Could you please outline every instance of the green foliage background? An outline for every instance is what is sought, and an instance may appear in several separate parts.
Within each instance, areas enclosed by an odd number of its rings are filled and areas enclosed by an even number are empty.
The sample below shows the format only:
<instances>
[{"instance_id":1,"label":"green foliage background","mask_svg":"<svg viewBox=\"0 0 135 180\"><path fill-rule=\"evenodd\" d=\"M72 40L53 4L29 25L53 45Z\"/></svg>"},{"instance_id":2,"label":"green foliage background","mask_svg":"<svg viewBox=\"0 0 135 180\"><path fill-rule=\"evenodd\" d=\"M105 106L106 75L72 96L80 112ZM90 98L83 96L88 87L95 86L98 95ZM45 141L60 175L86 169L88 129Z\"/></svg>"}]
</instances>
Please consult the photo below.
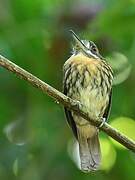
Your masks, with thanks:
<instances>
[{"instance_id":1,"label":"green foliage background","mask_svg":"<svg viewBox=\"0 0 135 180\"><path fill-rule=\"evenodd\" d=\"M111 56L113 52L119 52L125 56L132 67L130 74L124 82L114 87L113 92L113 100L112 109L109 122L115 127L119 129L135 140L135 69L135 0L113 0L109 1L105 0L70 0L66 1L62 0L56 0L52 1L48 0L0 0L0 53L19 65L42 79L57 89L62 91L62 67L64 63L70 55L70 46L71 38L68 30L72 29L85 39L90 39L95 41L104 57ZM23 180L51 180L55 179L66 180L86 180L88 179L99 180L116 179L131 180L135 179L135 154L117 144L101 132L102 150L104 155L103 160L102 170L95 173L85 174L80 171L73 162L67 147L73 136L69 128L66 123L62 106L57 104L50 98L24 81L19 79L11 73L0 67L0 180L18 179ZM115 61L115 58L111 61Z\"/></svg>"}]
</instances>

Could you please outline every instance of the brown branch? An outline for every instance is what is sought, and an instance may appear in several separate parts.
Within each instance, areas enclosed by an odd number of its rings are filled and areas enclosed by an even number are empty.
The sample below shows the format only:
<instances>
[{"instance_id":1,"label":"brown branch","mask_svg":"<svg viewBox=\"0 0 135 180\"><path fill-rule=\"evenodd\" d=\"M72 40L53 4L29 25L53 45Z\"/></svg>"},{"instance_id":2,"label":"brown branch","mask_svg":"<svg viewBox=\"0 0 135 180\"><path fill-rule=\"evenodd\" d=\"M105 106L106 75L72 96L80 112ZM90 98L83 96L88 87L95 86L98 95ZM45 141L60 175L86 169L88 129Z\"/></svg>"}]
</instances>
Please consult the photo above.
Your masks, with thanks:
<instances>
[{"instance_id":1,"label":"brown branch","mask_svg":"<svg viewBox=\"0 0 135 180\"><path fill-rule=\"evenodd\" d=\"M89 117L88 114L83 106L78 102L69 98L62 93L57 90L41 80L25 70L13 63L6 58L2 56L0 56L0 66L1 66L14 73L18 76L30 83L33 86L41 90L56 100L64 106L68 108L70 110L74 111L81 116L87 120L92 124L98 127L101 123L101 120L99 119L94 120ZM117 130L110 126L109 124L105 123L104 124L100 129L117 141L132 151L135 152L135 142L124 135Z\"/></svg>"}]
</instances>

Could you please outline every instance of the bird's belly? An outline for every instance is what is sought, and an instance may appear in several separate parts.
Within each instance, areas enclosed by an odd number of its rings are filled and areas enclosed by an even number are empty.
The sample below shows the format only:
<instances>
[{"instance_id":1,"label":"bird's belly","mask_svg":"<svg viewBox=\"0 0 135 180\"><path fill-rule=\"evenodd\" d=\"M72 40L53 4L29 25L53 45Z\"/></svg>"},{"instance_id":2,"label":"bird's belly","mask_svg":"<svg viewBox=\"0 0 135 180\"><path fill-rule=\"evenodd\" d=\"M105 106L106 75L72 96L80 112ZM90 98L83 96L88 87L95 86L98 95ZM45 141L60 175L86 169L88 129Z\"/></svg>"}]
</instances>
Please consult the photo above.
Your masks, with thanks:
<instances>
[{"instance_id":1,"label":"bird's belly","mask_svg":"<svg viewBox=\"0 0 135 180\"><path fill-rule=\"evenodd\" d=\"M81 88L79 91L79 93L73 96L72 97L72 98L77 100L84 106L85 110L89 115L92 119L100 117L102 117L107 106L109 101L109 95L107 94L102 93L102 89L100 87L98 88L94 88L91 90L90 90L91 88L89 87L88 87L85 89ZM84 125L88 123L89 122L82 118L77 119L79 120L76 119L76 123L82 125Z\"/></svg>"},{"instance_id":2,"label":"bird's belly","mask_svg":"<svg viewBox=\"0 0 135 180\"><path fill-rule=\"evenodd\" d=\"M96 117L102 116L109 101L109 97L108 94L104 95L103 94L101 88L96 88L92 90L89 90L89 86L88 88L83 90L83 88L80 92L80 102L87 108L87 112L88 112L90 117L94 118L98 118Z\"/></svg>"},{"instance_id":3,"label":"bird's belly","mask_svg":"<svg viewBox=\"0 0 135 180\"><path fill-rule=\"evenodd\" d=\"M101 92L101 89L96 89L90 90L90 88L88 87L85 89L80 89L80 91L78 95L73 97L75 99L79 101L85 107L86 111L92 119L100 117L102 117L106 107L109 101L109 97L108 95L104 96ZM74 121L76 122L77 128L83 136L87 137L87 138L92 136L97 132L97 128L96 128L89 123L88 121L81 117L73 113Z\"/></svg>"}]
</instances>

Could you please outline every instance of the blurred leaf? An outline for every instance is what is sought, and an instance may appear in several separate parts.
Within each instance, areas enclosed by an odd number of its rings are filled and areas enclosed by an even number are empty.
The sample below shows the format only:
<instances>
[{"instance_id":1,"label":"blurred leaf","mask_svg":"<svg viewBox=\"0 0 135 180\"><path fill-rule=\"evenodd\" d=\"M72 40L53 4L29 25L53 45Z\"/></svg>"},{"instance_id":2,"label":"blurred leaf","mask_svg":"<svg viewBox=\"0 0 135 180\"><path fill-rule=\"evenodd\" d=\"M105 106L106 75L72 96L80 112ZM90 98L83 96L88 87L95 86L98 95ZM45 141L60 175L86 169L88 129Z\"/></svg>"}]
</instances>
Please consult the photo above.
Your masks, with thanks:
<instances>
[{"instance_id":1,"label":"blurred leaf","mask_svg":"<svg viewBox=\"0 0 135 180\"><path fill-rule=\"evenodd\" d=\"M100 138L101 149L102 155L101 166L101 170L105 170L106 171L110 170L114 165L116 160L116 152L113 146L109 140L107 139Z\"/></svg>"},{"instance_id":2,"label":"blurred leaf","mask_svg":"<svg viewBox=\"0 0 135 180\"><path fill-rule=\"evenodd\" d=\"M107 60L113 69L114 73L114 85L120 84L121 83L126 80L129 76L131 71L131 66L127 57L121 53L119 52L112 52L114 53L110 56L106 57Z\"/></svg>"},{"instance_id":3,"label":"blurred leaf","mask_svg":"<svg viewBox=\"0 0 135 180\"><path fill-rule=\"evenodd\" d=\"M80 162L79 150L79 146L78 142L74 139L71 139L68 143L68 147L67 145L68 150L67 148L69 156L73 162L74 162L78 169L81 169Z\"/></svg>"},{"instance_id":4,"label":"blurred leaf","mask_svg":"<svg viewBox=\"0 0 135 180\"><path fill-rule=\"evenodd\" d=\"M13 172L15 175L16 177L18 174L18 159L15 159L14 163L13 164Z\"/></svg>"},{"instance_id":5,"label":"blurred leaf","mask_svg":"<svg viewBox=\"0 0 135 180\"><path fill-rule=\"evenodd\" d=\"M133 119L126 117L120 117L115 119L109 124L112 126L117 129L128 137L135 141L135 121ZM110 138L112 141L118 148L122 149L124 148L125 150L125 147L116 141L114 139Z\"/></svg>"},{"instance_id":6,"label":"blurred leaf","mask_svg":"<svg viewBox=\"0 0 135 180\"><path fill-rule=\"evenodd\" d=\"M19 146L21 146L27 143L28 139L28 134L25 120L24 119L21 119L14 121L5 126L4 130L4 134L5 133L7 137L10 142L15 144Z\"/></svg>"}]
</instances>

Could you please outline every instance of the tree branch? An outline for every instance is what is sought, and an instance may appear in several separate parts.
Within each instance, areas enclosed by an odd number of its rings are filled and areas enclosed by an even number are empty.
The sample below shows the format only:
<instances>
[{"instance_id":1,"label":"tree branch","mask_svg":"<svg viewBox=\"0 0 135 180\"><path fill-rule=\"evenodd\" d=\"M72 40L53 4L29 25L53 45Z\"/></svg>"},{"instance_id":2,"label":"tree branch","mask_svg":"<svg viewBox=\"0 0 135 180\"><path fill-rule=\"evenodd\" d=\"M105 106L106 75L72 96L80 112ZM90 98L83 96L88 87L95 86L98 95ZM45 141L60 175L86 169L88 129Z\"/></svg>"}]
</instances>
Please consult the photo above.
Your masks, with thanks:
<instances>
[{"instance_id":1,"label":"tree branch","mask_svg":"<svg viewBox=\"0 0 135 180\"><path fill-rule=\"evenodd\" d=\"M92 124L95 126L99 127L102 121L99 119L91 119L86 111L86 107L85 109L78 101L73 100L49 85L38 78L20 67L10 61L6 58L0 55L0 66L1 66L14 73L21 78L27 81L28 82L33 86L43 91L43 93L45 93L47 94L69 109L75 112L87 120ZM110 126L109 124L105 123L104 124L100 129L117 141L132 151L135 152L135 142L124 135L117 130Z\"/></svg>"}]
</instances>

